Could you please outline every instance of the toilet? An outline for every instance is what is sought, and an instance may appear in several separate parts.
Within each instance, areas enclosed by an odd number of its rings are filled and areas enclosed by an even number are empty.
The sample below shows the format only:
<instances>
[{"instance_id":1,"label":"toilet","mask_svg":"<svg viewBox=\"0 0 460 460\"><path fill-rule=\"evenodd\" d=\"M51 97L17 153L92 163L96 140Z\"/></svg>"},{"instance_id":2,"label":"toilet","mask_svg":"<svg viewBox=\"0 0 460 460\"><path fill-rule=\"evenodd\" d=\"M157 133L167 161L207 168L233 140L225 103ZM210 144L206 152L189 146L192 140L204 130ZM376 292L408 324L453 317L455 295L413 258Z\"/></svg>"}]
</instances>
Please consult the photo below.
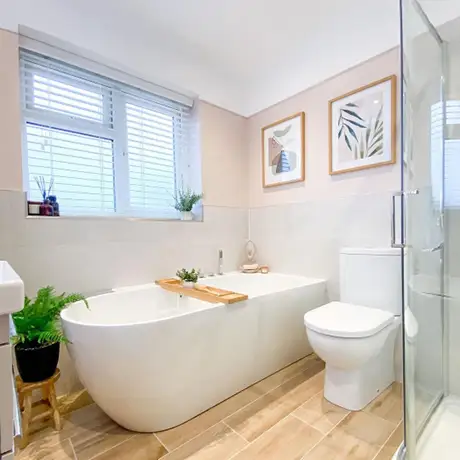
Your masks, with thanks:
<instances>
[{"instance_id":1,"label":"toilet","mask_svg":"<svg viewBox=\"0 0 460 460\"><path fill-rule=\"evenodd\" d=\"M395 381L395 362L394 358L396 339L401 323L402 286L401 267L401 250L391 248L375 249L353 248L343 248L340 253L340 302L332 302L308 312L303 318L310 344L318 356L326 363L324 397L329 401L348 410L357 411L362 409Z\"/></svg>"}]
</instances>

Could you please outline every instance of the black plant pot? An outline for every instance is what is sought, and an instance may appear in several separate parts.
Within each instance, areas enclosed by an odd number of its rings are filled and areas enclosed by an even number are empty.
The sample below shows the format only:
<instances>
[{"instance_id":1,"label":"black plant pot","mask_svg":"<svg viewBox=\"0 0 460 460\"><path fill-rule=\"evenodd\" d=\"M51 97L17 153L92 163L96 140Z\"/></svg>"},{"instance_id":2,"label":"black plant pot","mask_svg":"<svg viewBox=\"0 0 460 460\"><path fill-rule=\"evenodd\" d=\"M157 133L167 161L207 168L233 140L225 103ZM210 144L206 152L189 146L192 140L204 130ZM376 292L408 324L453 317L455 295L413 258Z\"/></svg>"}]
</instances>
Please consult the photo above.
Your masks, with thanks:
<instances>
[{"instance_id":1,"label":"black plant pot","mask_svg":"<svg viewBox=\"0 0 460 460\"><path fill-rule=\"evenodd\" d=\"M30 342L26 343L20 343L15 346L15 351L18 370L23 381L29 383L38 382L50 378L56 371L59 359L60 349L60 343L46 344L40 344L37 342Z\"/></svg>"}]
</instances>

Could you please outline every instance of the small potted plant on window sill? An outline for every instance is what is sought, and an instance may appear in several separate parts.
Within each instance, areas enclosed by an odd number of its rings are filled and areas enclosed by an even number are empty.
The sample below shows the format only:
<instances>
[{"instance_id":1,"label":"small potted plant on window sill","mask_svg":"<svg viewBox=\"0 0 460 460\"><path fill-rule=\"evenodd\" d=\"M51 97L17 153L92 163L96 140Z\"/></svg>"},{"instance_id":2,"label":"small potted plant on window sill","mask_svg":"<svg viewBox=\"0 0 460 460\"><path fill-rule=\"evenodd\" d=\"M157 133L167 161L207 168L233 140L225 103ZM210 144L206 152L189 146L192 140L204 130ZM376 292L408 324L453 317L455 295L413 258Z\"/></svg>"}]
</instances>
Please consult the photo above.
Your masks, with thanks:
<instances>
[{"instance_id":1,"label":"small potted plant on window sill","mask_svg":"<svg viewBox=\"0 0 460 460\"><path fill-rule=\"evenodd\" d=\"M177 270L176 275L181 281L182 286L188 288L194 288L195 284L198 280L200 274L200 270L193 269L189 271L184 268L178 271Z\"/></svg>"},{"instance_id":2,"label":"small potted plant on window sill","mask_svg":"<svg viewBox=\"0 0 460 460\"><path fill-rule=\"evenodd\" d=\"M193 207L203 198L203 194L197 194L190 188L178 190L174 198L175 202L174 208L181 213L181 219L185 221L189 221L193 220L193 216L192 211Z\"/></svg>"},{"instance_id":3,"label":"small potted plant on window sill","mask_svg":"<svg viewBox=\"0 0 460 460\"><path fill-rule=\"evenodd\" d=\"M56 295L54 288L49 286L39 289L35 300L25 297L24 308L12 315L16 334L10 339L14 346L18 370L23 382L36 382L48 379L55 373L58 363L61 343L69 343L64 335L60 323L60 312L73 302L82 301L88 306L85 297L79 294L66 294Z\"/></svg>"}]
</instances>

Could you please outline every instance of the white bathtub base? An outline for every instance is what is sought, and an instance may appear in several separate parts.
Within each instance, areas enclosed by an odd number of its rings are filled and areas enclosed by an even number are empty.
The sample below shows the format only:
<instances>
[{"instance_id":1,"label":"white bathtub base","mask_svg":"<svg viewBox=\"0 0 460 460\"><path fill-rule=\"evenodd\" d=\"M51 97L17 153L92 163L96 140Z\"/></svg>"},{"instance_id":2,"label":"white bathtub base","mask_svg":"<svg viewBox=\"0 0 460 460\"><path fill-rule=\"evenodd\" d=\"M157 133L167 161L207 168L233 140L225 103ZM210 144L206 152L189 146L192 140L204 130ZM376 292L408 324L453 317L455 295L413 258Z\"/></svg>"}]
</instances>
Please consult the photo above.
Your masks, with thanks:
<instances>
[{"instance_id":1,"label":"white bathtub base","mask_svg":"<svg viewBox=\"0 0 460 460\"><path fill-rule=\"evenodd\" d=\"M223 276L208 282L223 283L217 286L240 292L248 292L250 296L247 301L229 305L207 303L168 292L156 286L117 292L89 299L90 311L83 305L73 305L62 314L64 331L71 342L68 347L80 379L96 403L117 423L129 430L147 433L166 430L185 422L271 374L313 352L304 331L303 317L306 312L327 302L325 281L275 274L247 276L238 274Z\"/></svg>"}]
</instances>

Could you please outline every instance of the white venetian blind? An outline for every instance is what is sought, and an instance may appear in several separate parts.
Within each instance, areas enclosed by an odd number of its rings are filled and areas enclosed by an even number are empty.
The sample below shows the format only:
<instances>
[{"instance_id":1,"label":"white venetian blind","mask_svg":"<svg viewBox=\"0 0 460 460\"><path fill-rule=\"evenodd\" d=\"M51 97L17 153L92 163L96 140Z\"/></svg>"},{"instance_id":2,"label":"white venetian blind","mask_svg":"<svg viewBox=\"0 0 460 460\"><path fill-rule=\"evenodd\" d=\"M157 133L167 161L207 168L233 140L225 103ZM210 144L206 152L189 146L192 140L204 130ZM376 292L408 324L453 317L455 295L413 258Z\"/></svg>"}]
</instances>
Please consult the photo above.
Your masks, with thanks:
<instances>
[{"instance_id":1,"label":"white venetian blind","mask_svg":"<svg viewBox=\"0 0 460 460\"><path fill-rule=\"evenodd\" d=\"M56 195L61 207L61 214L119 214L165 218L177 217L172 205L181 163L186 160L189 138L190 106L130 86L28 51L21 51L21 75L23 92L24 138L29 199L38 201L42 198L35 179L43 177L48 185L53 180L52 194Z\"/></svg>"},{"instance_id":2,"label":"white venetian blind","mask_svg":"<svg viewBox=\"0 0 460 460\"><path fill-rule=\"evenodd\" d=\"M439 203L440 195L442 189L444 179L444 205L447 208L456 208L460 207L460 139L444 139L443 103L441 102L432 106L431 113L431 169L433 193L433 200ZM449 131L449 125L460 125L460 101L451 100L446 102L446 122ZM442 173L443 161L443 141L444 143L444 178Z\"/></svg>"}]
</instances>

